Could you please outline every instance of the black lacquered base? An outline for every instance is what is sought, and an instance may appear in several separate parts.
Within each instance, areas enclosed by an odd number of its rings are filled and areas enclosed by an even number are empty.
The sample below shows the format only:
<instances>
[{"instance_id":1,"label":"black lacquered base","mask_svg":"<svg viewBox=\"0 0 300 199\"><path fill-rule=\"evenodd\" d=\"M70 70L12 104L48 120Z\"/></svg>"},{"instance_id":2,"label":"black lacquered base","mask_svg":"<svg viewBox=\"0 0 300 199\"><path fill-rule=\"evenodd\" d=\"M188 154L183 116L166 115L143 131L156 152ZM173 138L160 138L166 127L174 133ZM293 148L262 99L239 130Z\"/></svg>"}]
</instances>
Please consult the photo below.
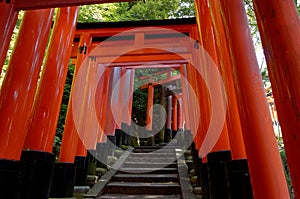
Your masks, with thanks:
<instances>
[{"instance_id":1,"label":"black lacquered base","mask_svg":"<svg viewBox=\"0 0 300 199\"><path fill-rule=\"evenodd\" d=\"M225 163L230 160L231 160L231 152L227 150L223 151L219 151L210 153L207 155L208 167L208 176L209 182L210 198L213 199L218 199L222 198L223 199L227 199L228 197L227 182L225 168Z\"/></svg>"},{"instance_id":2,"label":"black lacquered base","mask_svg":"<svg viewBox=\"0 0 300 199\"><path fill-rule=\"evenodd\" d=\"M23 181L25 166L24 162L10 160L0 159L0 198L7 199L21 199L21 193Z\"/></svg>"},{"instance_id":3,"label":"black lacquered base","mask_svg":"<svg viewBox=\"0 0 300 199\"><path fill-rule=\"evenodd\" d=\"M253 196L251 184L247 161L246 159L241 159L239 160L234 160L226 162L226 171L228 183L228 188L229 198L232 199L253 199Z\"/></svg>"},{"instance_id":4,"label":"black lacquered base","mask_svg":"<svg viewBox=\"0 0 300 199\"><path fill-rule=\"evenodd\" d=\"M23 151L21 157L21 161L25 162L26 166L24 176L22 194L22 199L49 199L50 188L52 181L53 171L54 167L55 155L51 153L40 151Z\"/></svg>"},{"instance_id":5,"label":"black lacquered base","mask_svg":"<svg viewBox=\"0 0 300 199\"><path fill-rule=\"evenodd\" d=\"M54 172L52 184L51 188L50 197L57 198L65 198L72 197L73 195L75 183L75 169L76 169L73 163L55 163L54 168Z\"/></svg>"},{"instance_id":6,"label":"black lacquered base","mask_svg":"<svg viewBox=\"0 0 300 199\"><path fill-rule=\"evenodd\" d=\"M75 186L86 186L87 184L87 175L88 161L86 156L75 156L75 160L74 162L76 169L76 175Z\"/></svg>"}]
</instances>

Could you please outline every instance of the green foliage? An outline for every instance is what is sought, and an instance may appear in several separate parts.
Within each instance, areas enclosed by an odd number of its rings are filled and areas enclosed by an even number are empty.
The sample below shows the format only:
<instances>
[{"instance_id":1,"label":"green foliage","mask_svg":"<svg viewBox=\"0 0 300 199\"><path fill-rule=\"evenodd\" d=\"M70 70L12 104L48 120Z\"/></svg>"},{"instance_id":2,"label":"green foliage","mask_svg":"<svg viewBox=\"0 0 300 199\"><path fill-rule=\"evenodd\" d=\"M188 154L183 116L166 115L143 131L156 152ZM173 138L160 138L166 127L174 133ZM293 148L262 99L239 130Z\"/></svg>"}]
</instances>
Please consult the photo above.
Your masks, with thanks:
<instances>
[{"instance_id":1,"label":"green foliage","mask_svg":"<svg viewBox=\"0 0 300 199\"><path fill-rule=\"evenodd\" d=\"M299 0L295 0L295 4L297 8L299 14L300 16L300 1Z\"/></svg>"},{"instance_id":2,"label":"green foliage","mask_svg":"<svg viewBox=\"0 0 300 199\"><path fill-rule=\"evenodd\" d=\"M132 119L137 125L141 126L145 126L146 113L147 105L147 98L148 96L147 89L142 90L140 89L136 89L133 94L133 100L132 115Z\"/></svg>"},{"instance_id":3,"label":"green foliage","mask_svg":"<svg viewBox=\"0 0 300 199\"><path fill-rule=\"evenodd\" d=\"M121 3L100 4L81 6L78 19L79 22L108 22L125 21L148 20L155 20L173 18L178 18L194 16L194 5L193 0L148 0L146 1L123 2Z\"/></svg>"},{"instance_id":4,"label":"green foliage","mask_svg":"<svg viewBox=\"0 0 300 199\"><path fill-rule=\"evenodd\" d=\"M261 48L261 41L259 33L258 26L255 13L253 3L252 5L252 0L244 0L246 12L248 19L250 27L250 30L253 37L254 43L256 47Z\"/></svg>"},{"instance_id":5,"label":"green foliage","mask_svg":"<svg viewBox=\"0 0 300 199\"><path fill-rule=\"evenodd\" d=\"M117 7L116 4L108 3L110 4L103 4L87 5L81 6L80 9L78 17L78 22L97 22L106 21L109 19L113 19L114 17L114 13L116 13L116 12Z\"/></svg>"},{"instance_id":6,"label":"green foliage","mask_svg":"<svg viewBox=\"0 0 300 199\"><path fill-rule=\"evenodd\" d=\"M293 188L290 174L287 161L286 154L284 147L284 146L283 142L282 137L278 137L280 138L277 138L281 157L284 169L285 175L287 181L288 187L290 193L290 197L291 199L295 199L294 192Z\"/></svg>"},{"instance_id":7,"label":"green foliage","mask_svg":"<svg viewBox=\"0 0 300 199\"><path fill-rule=\"evenodd\" d=\"M262 78L265 86L266 85L268 85L266 84L270 82L270 81L268 73L267 68L262 68L261 71Z\"/></svg>"},{"instance_id":8,"label":"green foliage","mask_svg":"<svg viewBox=\"0 0 300 199\"><path fill-rule=\"evenodd\" d=\"M69 65L68 67L68 71L66 80L64 90L61 107L57 125L56 134L53 147L53 153L57 155L55 156L58 157L59 152L62 139L62 133L63 135L65 121L68 107L70 93L71 91L72 80L74 75L74 65Z\"/></svg>"}]
</instances>

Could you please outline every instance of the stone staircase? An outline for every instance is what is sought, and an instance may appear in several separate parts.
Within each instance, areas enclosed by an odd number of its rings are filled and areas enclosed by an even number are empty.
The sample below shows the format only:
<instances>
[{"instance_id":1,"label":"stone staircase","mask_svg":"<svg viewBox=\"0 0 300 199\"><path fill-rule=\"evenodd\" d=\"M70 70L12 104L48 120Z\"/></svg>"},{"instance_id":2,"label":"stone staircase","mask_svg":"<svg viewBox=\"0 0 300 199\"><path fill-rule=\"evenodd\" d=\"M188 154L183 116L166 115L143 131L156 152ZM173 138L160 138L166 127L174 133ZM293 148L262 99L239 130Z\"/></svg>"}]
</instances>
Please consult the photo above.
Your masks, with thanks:
<instances>
[{"instance_id":1,"label":"stone staircase","mask_svg":"<svg viewBox=\"0 0 300 199\"><path fill-rule=\"evenodd\" d=\"M145 146L134 148L133 150L120 167L102 189L97 197L99 199L117 199L127 198L133 199L154 198L158 199L162 198L171 199L175 199L182 198L182 188L180 184L180 178L179 174L175 147L171 146Z\"/></svg>"}]
</instances>

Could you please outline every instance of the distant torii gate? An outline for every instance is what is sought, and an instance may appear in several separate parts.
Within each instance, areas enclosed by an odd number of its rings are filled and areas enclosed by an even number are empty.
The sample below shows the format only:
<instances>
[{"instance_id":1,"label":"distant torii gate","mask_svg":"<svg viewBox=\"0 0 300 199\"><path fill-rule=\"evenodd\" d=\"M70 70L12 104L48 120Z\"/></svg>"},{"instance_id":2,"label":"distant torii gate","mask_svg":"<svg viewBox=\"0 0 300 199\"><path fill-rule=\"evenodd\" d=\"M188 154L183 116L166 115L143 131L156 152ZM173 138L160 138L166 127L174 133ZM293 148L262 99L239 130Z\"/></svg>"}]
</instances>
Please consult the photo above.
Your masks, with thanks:
<instances>
[{"instance_id":1,"label":"distant torii gate","mask_svg":"<svg viewBox=\"0 0 300 199\"><path fill-rule=\"evenodd\" d=\"M81 46L80 51L77 55L77 72L81 63L93 47L93 38L109 37L130 28L143 27L147 22L138 22L138 26L132 25L116 28L106 28L90 30L75 26L79 7L63 7L59 9L39 85L37 84L51 26L54 7L69 6L96 3L119 2L123 1L69 0L57 0L49 1L29 0L25 1L18 0L10 2L1 1L0 35L2 43L0 50L0 68L2 68L14 26L17 18L18 10L25 9L25 14L0 94L0 198L32 198L39 186L42 190L38 198L47 197L53 166L54 158L51 152L69 58L71 54L72 46ZM219 140L212 151L231 149L234 160L247 157L251 176L254 198L289 198L289 195L267 104L245 12L243 0L195 0L196 23L185 22L176 26L177 21L170 25L169 21L155 22L150 26L165 27L187 34L196 41L194 48L201 46L207 51L218 67L223 79L228 100L228 109L226 115L226 121ZM265 52L279 118L282 128L288 162L296 198L300 198L300 175L298 151L300 151L298 110L300 105L300 96L297 88L300 83L299 57L300 35L299 17L293 0L282 1L270 0L253 0L255 10ZM194 131L196 135L194 140L201 154L201 146L210 122L209 94L203 79L191 64L185 61L181 68L181 74L187 78L195 92L198 101L192 101L184 85L183 94L184 111L187 111L187 127L192 129L197 115L201 114L201 126ZM78 137L72 121L72 107L69 107L61 152L59 160L61 168L72 170L75 156L86 156L86 151ZM195 59L193 47L190 54L180 56L160 51L146 50L138 56L130 53L119 58L115 63L129 63L129 67L137 63L170 60L180 63L183 59ZM35 161L48 162L47 170L42 172L50 175L48 177L37 172L33 174L34 179L26 174L22 185L20 174L24 171L24 161L28 165ZM109 91L114 80L109 69L103 77L103 86L98 87L105 95L99 95L103 103L109 103ZM187 108L189 103L200 105L200 113ZM145 35L140 34L135 37L134 42L144 42ZM106 107L99 104L96 108L104 112ZM82 115L87 117L89 113L83 110ZM91 64L98 64L92 58ZM197 63L204 60L193 60ZM101 141L102 137L94 138ZM179 42L178 38L173 42Z\"/></svg>"}]
</instances>

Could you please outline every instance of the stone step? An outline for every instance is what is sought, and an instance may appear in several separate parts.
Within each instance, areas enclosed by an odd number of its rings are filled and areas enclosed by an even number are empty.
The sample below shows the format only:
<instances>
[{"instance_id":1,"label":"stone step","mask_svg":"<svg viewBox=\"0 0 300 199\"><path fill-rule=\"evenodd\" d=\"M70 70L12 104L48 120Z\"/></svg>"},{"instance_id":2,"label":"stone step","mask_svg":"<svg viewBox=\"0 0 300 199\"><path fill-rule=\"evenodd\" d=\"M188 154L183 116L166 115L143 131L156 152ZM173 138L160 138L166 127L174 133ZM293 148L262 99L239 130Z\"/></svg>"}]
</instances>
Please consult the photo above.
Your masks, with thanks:
<instances>
[{"instance_id":1,"label":"stone step","mask_svg":"<svg viewBox=\"0 0 300 199\"><path fill-rule=\"evenodd\" d=\"M129 157L151 157L166 158L176 158L176 156L175 152L168 152L170 153L164 152L153 152L151 153L131 153Z\"/></svg>"},{"instance_id":2,"label":"stone step","mask_svg":"<svg viewBox=\"0 0 300 199\"><path fill-rule=\"evenodd\" d=\"M117 194L105 194L100 197L97 197L97 199L179 199L182 197L179 195L131 195L125 194L127 195Z\"/></svg>"},{"instance_id":3,"label":"stone step","mask_svg":"<svg viewBox=\"0 0 300 199\"><path fill-rule=\"evenodd\" d=\"M143 173L160 174L177 174L178 172L177 168L136 168L124 167L120 169L119 173Z\"/></svg>"},{"instance_id":4,"label":"stone step","mask_svg":"<svg viewBox=\"0 0 300 199\"><path fill-rule=\"evenodd\" d=\"M131 161L133 162L125 162L123 165L123 167L141 168L177 168L177 164L175 163L159 163L148 161L150 162L135 162Z\"/></svg>"},{"instance_id":5,"label":"stone step","mask_svg":"<svg viewBox=\"0 0 300 199\"><path fill-rule=\"evenodd\" d=\"M132 151L135 153L144 153L159 152L170 153L174 153L175 151L175 149L169 148L160 148L156 149L148 148L136 148Z\"/></svg>"},{"instance_id":6,"label":"stone step","mask_svg":"<svg viewBox=\"0 0 300 199\"><path fill-rule=\"evenodd\" d=\"M157 157L145 157L141 156L139 157L127 157L129 158L125 161L128 162L143 162L152 163L150 162L155 163L172 163L177 161L176 158L172 157L163 157L165 158Z\"/></svg>"},{"instance_id":7,"label":"stone step","mask_svg":"<svg viewBox=\"0 0 300 199\"><path fill-rule=\"evenodd\" d=\"M179 184L177 183L149 183L129 182L110 182L105 188L104 193L113 194L143 194L160 195L181 194L181 188Z\"/></svg>"},{"instance_id":8,"label":"stone step","mask_svg":"<svg viewBox=\"0 0 300 199\"><path fill-rule=\"evenodd\" d=\"M161 145L149 146L138 146L134 148L137 149L159 149L163 148L172 149L181 148L181 147L180 145L170 144L159 144Z\"/></svg>"},{"instance_id":9,"label":"stone step","mask_svg":"<svg viewBox=\"0 0 300 199\"><path fill-rule=\"evenodd\" d=\"M119 182L179 182L179 178L177 174L116 174L112 179L112 181Z\"/></svg>"}]
</instances>

